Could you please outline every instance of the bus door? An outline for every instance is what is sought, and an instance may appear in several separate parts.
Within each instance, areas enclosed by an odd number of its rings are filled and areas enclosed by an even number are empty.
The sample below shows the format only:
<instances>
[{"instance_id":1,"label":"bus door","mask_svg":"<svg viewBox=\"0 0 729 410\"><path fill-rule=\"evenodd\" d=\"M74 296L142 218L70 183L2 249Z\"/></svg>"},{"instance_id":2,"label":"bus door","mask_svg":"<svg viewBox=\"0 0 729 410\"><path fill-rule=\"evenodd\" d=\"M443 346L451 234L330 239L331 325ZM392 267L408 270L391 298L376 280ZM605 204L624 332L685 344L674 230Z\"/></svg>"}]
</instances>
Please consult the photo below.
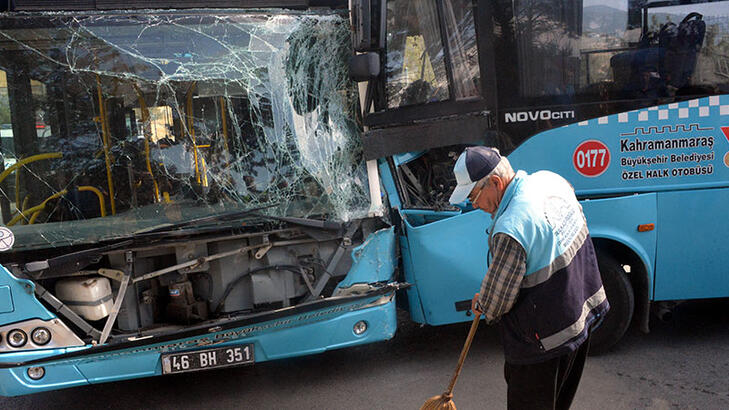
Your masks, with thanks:
<instances>
[{"instance_id":1,"label":"bus door","mask_svg":"<svg viewBox=\"0 0 729 410\"><path fill-rule=\"evenodd\" d=\"M382 2L372 2L374 23L363 25L372 28L380 27L384 32L372 31L372 37L363 41L371 47L359 51L378 52L384 71L369 83L363 123L368 127L363 138L365 155L369 159L380 159L388 164L386 171L395 183L386 188L390 197L397 196L400 201L394 212L401 221L399 230L405 280L415 285L407 291L413 320L434 325L470 320L470 300L477 291L487 268L487 229L490 223L489 215L479 211L465 212L448 204L448 196L455 185L452 166L465 144L493 144L494 128L492 120L496 89L490 60L492 32L489 0L389 0Z\"/></svg>"}]
</instances>

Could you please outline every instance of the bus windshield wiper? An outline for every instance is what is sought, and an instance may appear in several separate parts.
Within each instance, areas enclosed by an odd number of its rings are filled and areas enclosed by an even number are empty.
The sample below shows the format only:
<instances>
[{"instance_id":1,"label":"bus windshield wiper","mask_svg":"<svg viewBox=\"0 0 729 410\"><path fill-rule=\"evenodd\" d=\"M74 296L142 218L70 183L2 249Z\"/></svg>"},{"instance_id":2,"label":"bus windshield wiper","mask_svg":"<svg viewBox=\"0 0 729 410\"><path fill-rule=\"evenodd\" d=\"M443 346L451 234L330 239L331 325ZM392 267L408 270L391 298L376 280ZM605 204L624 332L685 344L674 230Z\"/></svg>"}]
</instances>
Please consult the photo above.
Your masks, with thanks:
<instances>
[{"instance_id":1,"label":"bus windshield wiper","mask_svg":"<svg viewBox=\"0 0 729 410\"><path fill-rule=\"evenodd\" d=\"M280 221L290 223L296 225L307 227L327 230L342 231L346 224L339 222L313 219L292 217L267 215L258 213L255 213L255 215L262 218Z\"/></svg>"},{"instance_id":2,"label":"bus windshield wiper","mask_svg":"<svg viewBox=\"0 0 729 410\"><path fill-rule=\"evenodd\" d=\"M177 223L166 224L158 225L148 228L141 229L134 232L133 235L139 235L163 232L176 230L191 226L199 226L214 222L228 221L242 218L261 210L273 207L278 205L278 203L271 204L239 211L225 212L198 218L192 219Z\"/></svg>"}]
</instances>

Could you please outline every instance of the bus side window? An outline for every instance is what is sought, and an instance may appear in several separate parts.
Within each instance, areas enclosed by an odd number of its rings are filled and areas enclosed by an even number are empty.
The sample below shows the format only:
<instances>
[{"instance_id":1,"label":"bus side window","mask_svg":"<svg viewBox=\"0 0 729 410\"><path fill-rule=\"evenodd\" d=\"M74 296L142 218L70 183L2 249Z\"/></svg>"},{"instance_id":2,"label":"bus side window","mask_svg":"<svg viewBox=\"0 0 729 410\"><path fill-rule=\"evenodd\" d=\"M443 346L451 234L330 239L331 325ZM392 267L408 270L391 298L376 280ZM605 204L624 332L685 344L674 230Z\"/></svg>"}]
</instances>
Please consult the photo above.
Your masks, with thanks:
<instances>
[{"instance_id":1,"label":"bus side window","mask_svg":"<svg viewBox=\"0 0 729 410\"><path fill-rule=\"evenodd\" d=\"M537 0L522 2L498 0L495 14L499 76L501 77L499 95L506 107L578 104L586 117L604 115L682 99L729 92L729 1L695 2L688 4L657 7L657 3L622 0Z\"/></svg>"},{"instance_id":2,"label":"bus side window","mask_svg":"<svg viewBox=\"0 0 729 410\"><path fill-rule=\"evenodd\" d=\"M463 99L480 95L480 87L479 58L474 20L474 8L472 0L444 0L443 5L444 20L448 41L448 47L454 79L454 90L456 99Z\"/></svg>"},{"instance_id":3,"label":"bus side window","mask_svg":"<svg viewBox=\"0 0 729 410\"><path fill-rule=\"evenodd\" d=\"M387 65L386 69L388 106L392 108L402 106L445 100L449 99L447 77L443 58L444 52L439 27L436 5L434 1L390 0L388 4L387 23L388 27L387 50Z\"/></svg>"},{"instance_id":4,"label":"bus side window","mask_svg":"<svg viewBox=\"0 0 729 410\"><path fill-rule=\"evenodd\" d=\"M475 8L473 0L446 0L439 2L432 0L413 1L407 0L388 0L387 5L387 58L386 71L387 83L386 90L389 108L449 100L459 100L480 96L480 83L479 58L474 18ZM450 77L453 83L449 84Z\"/></svg>"},{"instance_id":5,"label":"bus side window","mask_svg":"<svg viewBox=\"0 0 729 410\"><path fill-rule=\"evenodd\" d=\"M729 92L729 24L729 1L712 2L647 8L648 31L658 33L658 44L665 54L661 75L675 90L676 95L712 94Z\"/></svg>"}]
</instances>

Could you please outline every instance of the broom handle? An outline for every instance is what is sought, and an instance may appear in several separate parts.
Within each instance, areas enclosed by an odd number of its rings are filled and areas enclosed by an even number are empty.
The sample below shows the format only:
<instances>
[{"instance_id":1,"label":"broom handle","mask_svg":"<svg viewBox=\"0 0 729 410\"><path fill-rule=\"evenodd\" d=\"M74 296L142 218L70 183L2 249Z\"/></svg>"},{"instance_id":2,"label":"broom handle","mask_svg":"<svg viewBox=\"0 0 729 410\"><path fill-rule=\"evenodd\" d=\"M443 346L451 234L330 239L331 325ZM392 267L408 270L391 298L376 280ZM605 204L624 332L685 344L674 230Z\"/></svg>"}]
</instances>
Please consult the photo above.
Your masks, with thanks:
<instances>
[{"instance_id":1,"label":"broom handle","mask_svg":"<svg viewBox=\"0 0 729 410\"><path fill-rule=\"evenodd\" d=\"M451 395L464 362L470 347L478 326L479 322L481 318L481 314L475 316L473 321L468 335L460 356L458 364L455 371L445 395Z\"/></svg>"}]
</instances>

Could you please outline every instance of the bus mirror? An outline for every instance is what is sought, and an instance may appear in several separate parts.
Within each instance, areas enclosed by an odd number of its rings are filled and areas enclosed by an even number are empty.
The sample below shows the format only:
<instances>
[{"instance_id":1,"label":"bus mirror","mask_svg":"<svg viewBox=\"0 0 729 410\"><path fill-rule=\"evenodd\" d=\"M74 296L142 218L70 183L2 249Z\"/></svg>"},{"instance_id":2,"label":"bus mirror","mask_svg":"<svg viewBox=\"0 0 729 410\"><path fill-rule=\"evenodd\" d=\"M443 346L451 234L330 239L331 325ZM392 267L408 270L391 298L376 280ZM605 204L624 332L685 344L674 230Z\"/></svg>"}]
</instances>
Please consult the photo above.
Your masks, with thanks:
<instances>
[{"instance_id":1,"label":"bus mirror","mask_svg":"<svg viewBox=\"0 0 729 410\"><path fill-rule=\"evenodd\" d=\"M361 82L376 78L380 73L380 58L378 53L372 52L356 55L355 55L350 58L349 64L350 78L356 81Z\"/></svg>"}]
</instances>

